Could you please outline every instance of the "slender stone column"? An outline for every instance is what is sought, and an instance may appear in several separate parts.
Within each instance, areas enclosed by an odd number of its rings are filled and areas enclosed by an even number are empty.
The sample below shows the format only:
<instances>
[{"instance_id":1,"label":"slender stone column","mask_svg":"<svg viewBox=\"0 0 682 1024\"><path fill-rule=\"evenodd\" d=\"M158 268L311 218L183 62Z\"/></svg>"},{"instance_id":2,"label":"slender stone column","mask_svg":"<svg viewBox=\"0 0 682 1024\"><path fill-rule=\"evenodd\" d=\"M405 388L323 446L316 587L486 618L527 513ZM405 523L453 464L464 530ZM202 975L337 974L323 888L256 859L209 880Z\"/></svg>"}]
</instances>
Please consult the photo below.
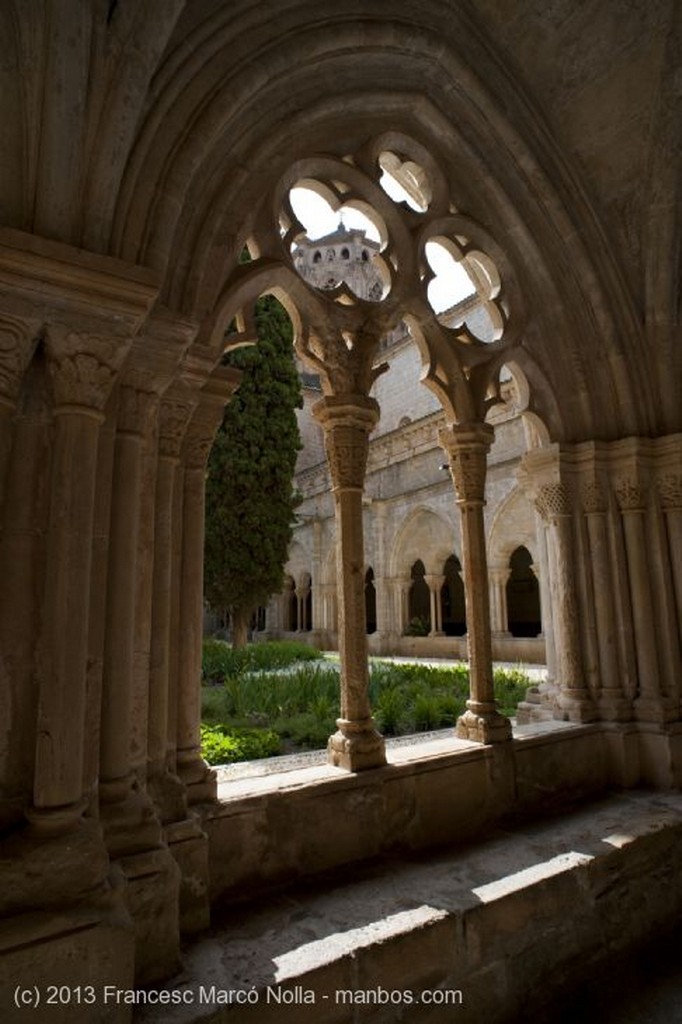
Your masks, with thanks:
<instances>
[{"instance_id":1,"label":"slender stone column","mask_svg":"<svg viewBox=\"0 0 682 1024\"><path fill-rule=\"evenodd\" d=\"M339 647L341 666L341 716L337 721L338 730L329 740L329 759L332 764L354 771L376 767L386 763L384 741L374 727L368 692L369 677L364 584L364 555L362 498L369 443L369 434L378 421L379 409L374 400L361 395L337 395L321 399L313 408L314 415L323 428L335 502L337 572L339 603Z\"/></svg>"},{"instance_id":2,"label":"slender stone column","mask_svg":"<svg viewBox=\"0 0 682 1024\"><path fill-rule=\"evenodd\" d=\"M81 815L86 803L84 792L84 761L89 599L99 428L104 419L103 408L128 344L56 327L52 329L48 351L53 376L55 401L50 520L48 530L43 629L38 656L40 690L33 809L28 814L34 828L48 832L69 830Z\"/></svg>"},{"instance_id":3,"label":"slender stone column","mask_svg":"<svg viewBox=\"0 0 682 1024\"><path fill-rule=\"evenodd\" d=\"M5 484L12 444L12 421L15 413L21 382L35 350L37 342L38 321L22 320L7 314L0 314L0 513L3 507ZM0 514L0 530L2 521Z\"/></svg>"},{"instance_id":4,"label":"slender stone column","mask_svg":"<svg viewBox=\"0 0 682 1024\"><path fill-rule=\"evenodd\" d=\"M305 631L306 627L306 615L305 600L307 591L298 587L295 591L297 606L297 632L300 633Z\"/></svg>"},{"instance_id":5,"label":"slender stone column","mask_svg":"<svg viewBox=\"0 0 682 1024\"><path fill-rule=\"evenodd\" d=\"M86 793L90 793L93 807L97 806L99 798L98 788L100 775L100 738L107 608L107 587L109 556L111 498L118 401L118 392L110 396L105 411L105 420L99 432L97 477L94 516L91 574L88 644L86 731L90 741L86 748L84 771L84 787Z\"/></svg>"},{"instance_id":6,"label":"slender stone column","mask_svg":"<svg viewBox=\"0 0 682 1024\"><path fill-rule=\"evenodd\" d=\"M511 738L511 723L499 713L494 694L488 577L483 513L488 452L494 436L493 428L483 423L454 425L439 432L439 442L448 455L461 517L462 548L470 673L470 698L467 702L467 710L457 723L457 736L485 743L506 741Z\"/></svg>"},{"instance_id":7,"label":"slender stone column","mask_svg":"<svg viewBox=\"0 0 682 1024\"><path fill-rule=\"evenodd\" d=\"M536 507L549 526L548 549L558 691L557 700L560 713L574 721L592 721L596 716L596 709L584 681L580 647L579 615L574 564L571 500L566 488L561 482L541 486L536 499Z\"/></svg>"},{"instance_id":8,"label":"slender stone column","mask_svg":"<svg viewBox=\"0 0 682 1024\"><path fill-rule=\"evenodd\" d=\"M373 522L373 549L375 553L374 574L374 582L376 598L376 637L380 642L395 630L395 621L391 614L391 595L390 582L387 576L388 569L387 546L387 517L388 509L386 503L378 500L372 502Z\"/></svg>"},{"instance_id":9,"label":"slender stone column","mask_svg":"<svg viewBox=\"0 0 682 1024\"><path fill-rule=\"evenodd\" d=\"M395 598L395 606L396 620L399 634L403 635L409 623L409 596L412 583L410 578L406 576L402 576L394 580L395 588L394 594Z\"/></svg>"},{"instance_id":10,"label":"slender stone column","mask_svg":"<svg viewBox=\"0 0 682 1024\"><path fill-rule=\"evenodd\" d=\"M178 473L182 440L196 404L196 397L172 392L162 400L159 418L159 440L156 485L153 576L152 589L153 594L149 684L149 711L147 727L148 764L147 771L149 792L158 808L163 824L186 816L186 797L183 785L168 760L169 711L176 693L171 686L171 655L174 645L171 627L173 600L173 528L175 499L178 489ZM175 740L173 746L173 762L175 753ZM177 725L173 715L173 729Z\"/></svg>"},{"instance_id":11,"label":"slender stone column","mask_svg":"<svg viewBox=\"0 0 682 1024\"><path fill-rule=\"evenodd\" d=\"M443 636L442 621L442 613L441 590L445 580L444 575L432 574L428 574L423 577L430 591L430 613L431 625L430 636Z\"/></svg>"},{"instance_id":12,"label":"slender stone column","mask_svg":"<svg viewBox=\"0 0 682 1024\"><path fill-rule=\"evenodd\" d=\"M311 610L311 629L318 632L322 627L323 620L322 611L322 591L321 587L322 573L322 524L319 519L315 519L312 524L313 536L313 552L311 570L312 605Z\"/></svg>"},{"instance_id":13,"label":"slender stone column","mask_svg":"<svg viewBox=\"0 0 682 1024\"><path fill-rule=\"evenodd\" d=\"M493 636L502 637L510 637L508 621L507 596L507 585L510 575L510 570L508 566L495 566L489 568L489 578L491 602L491 628Z\"/></svg>"},{"instance_id":14,"label":"slender stone column","mask_svg":"<svg viewBox=\"0 0 682 1024\"><path fill-rule=\"evenodd\" d=\"M586 518L593 591L592 602L594 610L600 674L600 689L598 704L602 717L612 721L626 721L632 718L632 710L622 688L618 657L615 614L613 601L614 584L609 553L609 542L606 519L608 508L605 494L601 486L595 481L586 481L582 488L582 503Z\"/></svg>"},{"instance_id":15,"label":"slender stone column","mask_svg":"<svg viewBox=\"0 0 682 1024\"><path fill-rule=\"evenodd\" d=\"M142 439L153 408L154 394L124 384L120 389L112 484L109 560L107 587L107 626L105 642L100 750L100 809L109 850L116 856L134 849L154 847L160 842L159 825L153 814L151 803L137 788L131 765L131 741L138 530L140 521L140 488L142 461Z\"/></svg>"},{"instance_id":16,"label":"slender stone column","mask_svg":"<svg viewBox=\"0 0 682 1024\"><path fill-rule=\"evenodd\" d=\"M661 693L657 645L657 634L650 571L647 559L647 542L645 524L646 509L645 490L637 476L633 474L616 477L615 492L622 519L627 560L634 631L638 681L638 695L634 703L636 718L644 721L667 722L677 717L677 707Z\"/></svg>"},{"instance_id":17,"label":"slender stone column","mask_svg":"<svg viewBox=\"0 0 682 1024\"><path fill-rule=\"evenodd\" d=\"M548 527L536 509L535 514L539 556L539 570L537 574L540 587L540 597L542 624L542 635L544 636L547 668L547 681L539 684L538 690L551 698L556 688L556 660L552 606L549 579L549 561L547 535Z\"/></svg>"},{"instance_id":18,"label":"slender stone column","mask_svg":"<svg viewBox=\"0 0 682 1024\"><path fill-rule=\"evenodd\" d=\"M682 636L682 473L670 472L661 472L657 477L657 486L666 524L666 530L677 610L678 628Z\"/></svg>"},{"instance_id":19,"label":"slender stone column","mask_svg":"<svg viewBox=\"0 0 682 1024\"><path fill-rule=\"evenodd\" d=\"M218 366L203 389L183 443L182 458L183 467L182 558L180 601L180 619L181 625L178 666L177 741L177 773L186 787L190 804L216 799L216 775L202 759L200 741L201 689L201 663L203 624L203 569L204 547L205 481L207 461L214 437L222 419L224 407L240 380L237 372Z\"/></svg>"}]
</instances>

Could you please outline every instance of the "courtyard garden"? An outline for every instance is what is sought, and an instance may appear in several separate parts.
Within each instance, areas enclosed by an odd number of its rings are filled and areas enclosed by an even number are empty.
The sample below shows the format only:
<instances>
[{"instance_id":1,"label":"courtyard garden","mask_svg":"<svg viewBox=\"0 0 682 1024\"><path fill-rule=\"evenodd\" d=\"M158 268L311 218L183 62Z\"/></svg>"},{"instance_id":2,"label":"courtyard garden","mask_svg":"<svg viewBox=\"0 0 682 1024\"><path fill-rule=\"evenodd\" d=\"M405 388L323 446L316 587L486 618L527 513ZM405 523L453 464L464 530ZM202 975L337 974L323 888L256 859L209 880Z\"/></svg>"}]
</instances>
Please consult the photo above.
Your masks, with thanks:
<instances>
[{"instance_id":1,"label":"courtyard garden","mask_svg":"<svg viewBox=\"0 0 682 1024\"><path fill-rule=\"evenodd\" d=\"M205 640L203 650L202 721L202 750L210 765L257 759L286 753L325 748L329 734L335 731L339 697L338 659L299 643L282 641L250 645L238 650L219 640ZM435 666L418 663L401 664L374 658L370 664L370 698L377 727L386 736L399 736L452 727L464 709L469 690L468 669L465 664ZM503 713L513 717L518 702L523 699L531 680L521 669L495 669L495 694Z\"/></svg>"}]
</instances>

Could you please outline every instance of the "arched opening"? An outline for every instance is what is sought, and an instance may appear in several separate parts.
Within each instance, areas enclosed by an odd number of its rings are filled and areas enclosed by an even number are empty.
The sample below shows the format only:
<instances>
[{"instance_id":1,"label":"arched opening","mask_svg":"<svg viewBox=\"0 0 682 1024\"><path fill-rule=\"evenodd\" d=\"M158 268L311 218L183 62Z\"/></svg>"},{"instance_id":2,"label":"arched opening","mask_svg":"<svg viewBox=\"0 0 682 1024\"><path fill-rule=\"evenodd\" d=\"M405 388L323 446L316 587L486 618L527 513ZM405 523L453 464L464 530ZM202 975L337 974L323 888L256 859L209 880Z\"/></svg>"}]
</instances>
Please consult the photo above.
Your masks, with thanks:
<instances>
[{"instance_id":1,"label":"arched opening","mask_svg":"<svg viewBox=\"0 0 682 1024\"><path fill-rule=\"evenodd\" d=\"M376 607L376 592L374 582L374 572L370 566L365 575L365 596L366 618L366 630L367 634L371 634L375 633L377 628Z\"/></svg>"},{"instance_id":2,"label":"arched opening","mask_svg":"<svg viewBox=\"0 0 682 1024\"><path fill-rule=\"evenodd\" d=\"M411 584L409 593L408 612L408 627L407 631L413 635L428 635L431 628L430 603L430 591L425 579L425 565L419 558L411 567Z\"/></svg>"},{"instance_id":3,"label":"arched opening","mask_svg":"<svg viewBox=\"0 0 682 1024\"><path fill-rule=\"evenodd\" d=\"M444 564L443 573L445 579L441 591L442 615L442 627L445 634L449 636L461 636L466 634L467 630L464 588L461 572L461 565L459 559L454 555L450 555Z\"/></svg>"},{"instance_id":4,"label":"arched opening","mask_svg":"<svg viewBox=\"0 0 682 1024\"><path fill-rule=\"evenodd\" d=\"M535 637L542 631L539 583L532 569L532 555L523 545L515 549L510 558L509 563L511 572L506 585L507 597L508 631L515 637Z\"/></svg>"}]
</instances>

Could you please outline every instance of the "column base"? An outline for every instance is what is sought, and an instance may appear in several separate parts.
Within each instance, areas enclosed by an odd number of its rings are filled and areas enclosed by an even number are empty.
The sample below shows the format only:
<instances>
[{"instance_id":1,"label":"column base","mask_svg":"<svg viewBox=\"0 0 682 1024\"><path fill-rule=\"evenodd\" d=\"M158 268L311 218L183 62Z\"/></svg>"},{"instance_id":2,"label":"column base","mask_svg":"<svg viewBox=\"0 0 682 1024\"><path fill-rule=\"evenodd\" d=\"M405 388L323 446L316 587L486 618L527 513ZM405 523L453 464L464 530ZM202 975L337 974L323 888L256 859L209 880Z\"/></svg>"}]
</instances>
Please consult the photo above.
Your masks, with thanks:
<instances>
[{"instance_id":1,"label":"column base","mask_svg":"<svg viewBox=\"0 0 682 1024\"><path fill-rule=\"evenodd\" d=\"M126 883L123 890L123 901L134 924L135 938L135 985L145 985L166 979L180 969L179 946L179 904L180 870L169 850L163 847L118 859L114 865L121 873Z\"/></svg>"},{"instance_id":2,"label":"column base","mask_svg":"<svg viewBox=\"0 0 682 1024\"><path fill-rule=\"evenodd\" d=\"M525 700L519 703L516 710L516 721L519 726L541 721L550 721L554 719L553 701L550 694L542 692L538 686L531 686L527 689Z\"/></svg>"},{"instance_id":3,"label":"column base","mask_svg":"<svg viewBox=\"0 0 682 1024\"><path fill-rule=\"evenodd\" d=\"M488 703L483 703L467 701L467 709L457 722L456 729L456 736L461 739L487 744L505 742L511 740L512 736L511 721L499 713L494 702Z\"/></svg>"},{"instance_id":4,"label":"column base","mask_svg":"<svg viewBox=\"0 0 682 1024\"><path fill-rule=\"evenodd\" d=\"M182 820L167 824L164 833L169 849L180 870L179 895L179 916L180 930L182 934L192 934L210 927L209 873L208 838L195 815L189 815Z\"/></svg>"},{"instance_id":5,"label":"column base","mask_svg":"<svg viewBox=\"0 0 682 1024\"><path fill-rule=\"evenodd\" d=\"M559 687L555 695L555 705L557 709L557 715L561 720L587 724L596 721L598 717L597 709L591 697L583 688Z\"/></svg>"},{"instance_id":6,"label":"column base","mask_svg":"<svg viewBox=\"0 0 682 1024\"><path fill-rule=\"evenodd\" d=\"M634 702L634 713L636 721L664 724L679 720L679 704L671 698L665 697L645 697L638 697Z\"/></svg>"},{"instance_id":7,"label":"column base","mask_svg":"<svg viewBox=\"0 0 682 1024\"><path fill-rule=\"evenodd\" d=\"M43 911L51 907L62 907L106 898L108 890L109 861L99 822L94 817L80 820L70 832L50 835L42 834L36 835L32 824L3 839L0 863L0 917L4 918L30 911Z\"/></svg>"},{"instance_id":8,"label":"column base","mask_svg":"<svg viewBox=\"0 0 682 1024\"><path fill-rule=\"evenodd\" d=\"M601 719L605 721L624 723L633 720L633 708L631 702L619 692L612 694L604 690L597 700L597 705Z\"/></svg>"},{"instance_id":9,"label":"column base","mask_svg":"<svg viewBox=\"0 0 682 1024\"><path fill-rule=\"evenodd\" d=\"M177 774L181 782L185 786L188 805L210 802L214 802L217 798L217 775L202 758L199 749L177 751Z\"/></svg>"},{"instance_id":10,"label":"column base","mask_svg":"<svg viewBox=\"0 0 682 1024\"><path fill-rule=\"evenodd\" d=\"M187 794L184 785L177 775L163 768L156 770L152 768L147 780L147 791L155 806L162 823L175 822L185 819L187 815Z\"/></svg>"},{"instance_id":11,"label":"column base","mask_svg":"<svg viewBox=\"0 0 682 1024\"><path fill-rule=\"evenodd\" d=\"M126 992L133 988L134 939L131 922L121 910L83 904L76 909L16 915L0 923L0 992L7 995L2 1017L4 1024L24 1024L31 1020L48 1020L53 1024L90 1024L95 1020L106 1020L108 1024L130 1024L131 1006L121 1003L102 1008L102 993L106 985ZM18 986L30 992L39 991L43 996L42 1006L15 1007L12 995ZM60 1005L44 1007L44 1000L50 986L62 986L72 997ZM88 1001L92 993L96 998L93 1006Z\"/></svg>"},{"instance_id":12,"label":"column base","mask_svg":"<svg viewBox=\"0 0 682 1024\"><path fill-rule=\"evenodd\" d=\"M84 797L80 800L70 804L54 807L32 807L25 809L24 815L28 823L27 834L37 838L48 838L73 831L82 817L89 803L88 799Z\"/></svg>"},{"instance_id":13,"label":"column base","mask_svg":"<svg viewBox=\"0 0 682 1024\"><path fill-rule=\"evenodd\" d=\"M107 848L112 859L157 849L161 846L161 825L149 796L136 788L132 775L122 779L100 782L100 819Z\"/></svg>"},{"instance_id":14,"label":"column base","mask_svg":"<svg viewBox=\"0 0 682 1024\"><path fill-rule=\"evenodd\" d=\"M328 739L328 760L330 764L354 772L380 767L386 764L385 742L382 736L377 732L372 717L364 720L354 721L343 719L337 719L338 731Z\"/></svg>"}]
</instances>

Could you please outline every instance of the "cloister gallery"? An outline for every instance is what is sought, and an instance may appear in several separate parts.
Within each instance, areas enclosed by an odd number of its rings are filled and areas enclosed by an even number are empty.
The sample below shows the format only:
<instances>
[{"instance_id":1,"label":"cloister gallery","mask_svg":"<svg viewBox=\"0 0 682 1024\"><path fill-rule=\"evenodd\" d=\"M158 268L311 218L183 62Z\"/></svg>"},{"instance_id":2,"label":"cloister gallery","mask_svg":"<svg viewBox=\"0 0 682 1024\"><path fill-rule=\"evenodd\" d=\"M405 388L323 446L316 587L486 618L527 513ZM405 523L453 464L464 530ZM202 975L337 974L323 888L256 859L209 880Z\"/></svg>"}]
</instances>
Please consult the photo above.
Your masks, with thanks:
<instances>
[{"instance_id":1,"label":"cloister gallery","mask_svg":"<svg viewBox=\"0 0 682 1024\"><path fill-rule=\"evenodd\" d=\"M531 1014L587 970L678 919L682 902L680 618L682 612L681 307L682 8L673 0L475 0L277 0L37 0L1 0L0 209L0 793L0 971L3 1020L83 1021L140 1019L493 1021ZM202 760L199 740L204 475L212 438L239 377L220 363L226 346L253 341L253 302L275 293L293 318L297 356L321 382L313 413L323 436L333 495L335 563L324 568L341 651L340 714L326 766L221 783ZM368 701L366 589L375 588L377 633L417 575L425 586L432 631L458 633L466 620L471 698L452 738L387 754ZM536 565L551 678L533 694L526 724L513 729L495 703L485 513L488 452L490 500L502 499L495 450L523 432L517 499L534 536L520 543ZM379 466L393 426L369 439L381 414L414 401L385 366L401 323L408 327L438 430L441 520L453 526L429 565L407 541L379 554L368 581L363 530L363 491L369 457L371 526L381 545L381 500L395 497ZM376 230L372 294L357 295L351 281L306 280L295 255L307 237L290 198L304 184L339 211L363 211ZM224 990L305 984L318 1005L198 1006L193 986L202 969ZM430 301L435 242L467 276L475 308L449 318ZM378 987L431 993L431 999L359 1010L331 996ZM150 1009L108 993L159 992L167 983L185 1002ZM394 425L419 464L417 425ZM456 1014L432 995L462 989ZM506 547L496 552L493 569L512 569ZM408 200L391 198L385 176L402 186ZM454 592L461 577L465 621ZM441 576L453 583L444 606Z\"/></svg>"}]
</instances>

